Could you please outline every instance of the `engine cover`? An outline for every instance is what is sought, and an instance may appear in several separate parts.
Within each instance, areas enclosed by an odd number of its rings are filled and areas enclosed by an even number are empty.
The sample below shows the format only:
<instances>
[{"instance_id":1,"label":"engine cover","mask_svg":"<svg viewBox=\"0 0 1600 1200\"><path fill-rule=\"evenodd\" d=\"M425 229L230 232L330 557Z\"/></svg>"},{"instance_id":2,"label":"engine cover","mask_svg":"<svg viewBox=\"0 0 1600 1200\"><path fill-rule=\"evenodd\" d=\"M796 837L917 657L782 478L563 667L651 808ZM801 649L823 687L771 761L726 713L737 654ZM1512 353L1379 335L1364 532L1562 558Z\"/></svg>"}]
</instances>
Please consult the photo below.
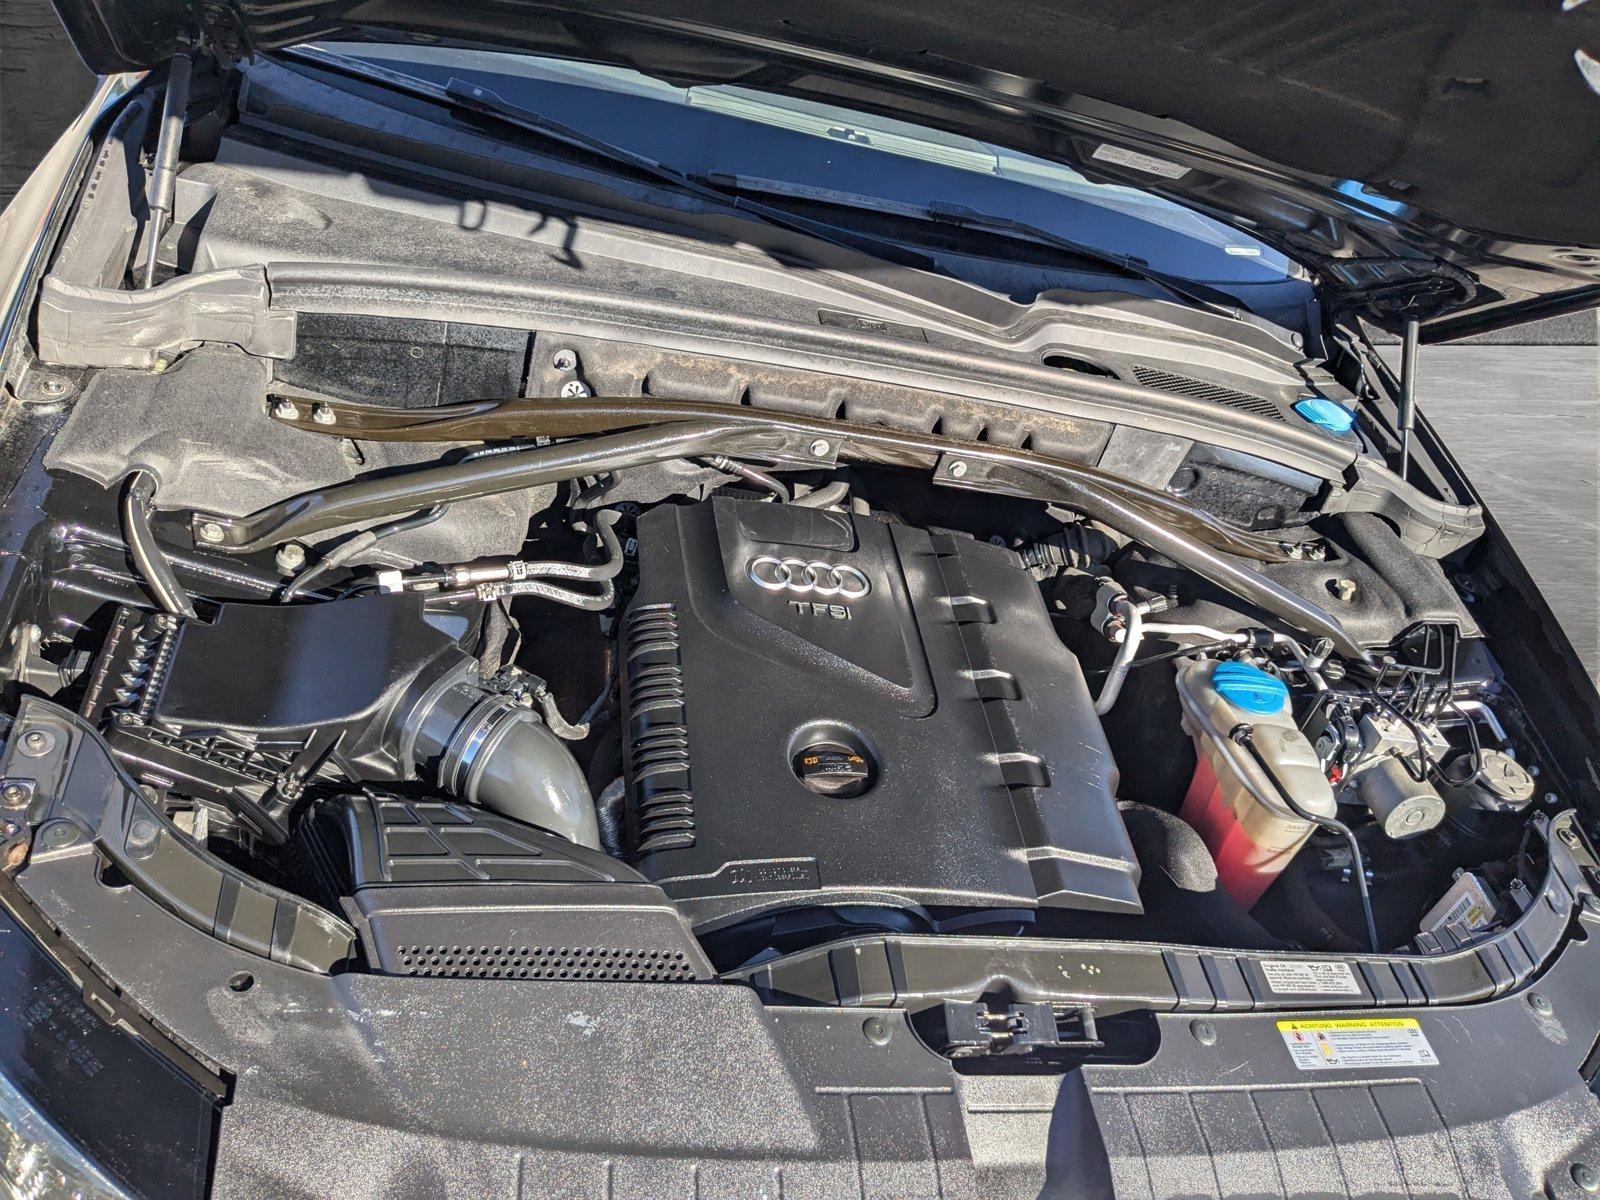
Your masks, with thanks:
<instances>
[{"instance_id":1,"label":"engine cover","mask_svg":"<svg viewBox=\"0 0 1600 1200\"><path fill-rule=\"evenodd\" d=\"M1039 905L1139 913L1139 870L1114 800L1116 770L1078 663L1057 638L1035 583L1012 552L986 543L863 517L717 497L707 503L652 509L638 524L640 586L623 624L628 843L635 863L707 931L777 907L881 905L934 911L1031 909Z\"/></svg>"}]
</instances>

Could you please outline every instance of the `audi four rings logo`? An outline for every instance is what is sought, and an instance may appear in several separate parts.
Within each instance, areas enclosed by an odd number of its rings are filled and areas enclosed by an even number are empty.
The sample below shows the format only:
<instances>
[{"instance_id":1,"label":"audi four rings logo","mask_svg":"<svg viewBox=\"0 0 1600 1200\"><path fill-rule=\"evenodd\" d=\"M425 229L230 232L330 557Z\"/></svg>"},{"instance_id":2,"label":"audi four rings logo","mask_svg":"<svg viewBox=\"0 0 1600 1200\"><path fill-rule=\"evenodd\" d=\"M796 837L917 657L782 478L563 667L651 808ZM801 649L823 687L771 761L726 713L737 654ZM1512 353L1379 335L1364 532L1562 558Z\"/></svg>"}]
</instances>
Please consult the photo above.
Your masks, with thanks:
<instances>
[{"instance_id":1,"label":"audi four rings logo","mask_svg":"<svg viewBox=\"0 0 1600 1200\"><path fill-rule=\"evenodd\" d=\"M787 592L819 599L857 600L868 594L871 588L867 577L854 567L800 559L763 555L752 559L747 569L749 579L762 589L773 592Z\"/></svg>"}]
</instances>

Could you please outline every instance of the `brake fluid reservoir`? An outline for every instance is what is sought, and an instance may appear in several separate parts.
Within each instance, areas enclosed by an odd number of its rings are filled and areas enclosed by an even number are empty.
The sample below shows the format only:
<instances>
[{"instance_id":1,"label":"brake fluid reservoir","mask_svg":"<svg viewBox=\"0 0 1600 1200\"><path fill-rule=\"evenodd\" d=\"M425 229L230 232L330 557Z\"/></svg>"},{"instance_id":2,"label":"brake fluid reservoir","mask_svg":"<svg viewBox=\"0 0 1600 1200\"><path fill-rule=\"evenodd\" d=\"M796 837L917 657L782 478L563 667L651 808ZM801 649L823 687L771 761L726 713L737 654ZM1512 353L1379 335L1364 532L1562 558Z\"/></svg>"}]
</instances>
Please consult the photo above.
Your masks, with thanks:
<instances>
[{"instance_id":1,"label":"brake fluid reservoir","mask_svg":"<svg viewBox=\"0 0 1600 1200\"><path fill-rule=\"evenodd\" d=\"M1277 677L1247 663L1201 660L1179 670L1177 685L1183 708L1182 726L1195 740L1198 764L1179 815L1200 833L1215 860L1221 885L1246 909L1253 905L1313 832L1315 824L1294 814L1249 751L1229 737L1231 731L1244 722L1255 728L1254 743L1278 782L1307 813L1333 818L1338 807L1313 746L1298 729L1291 712L1287 687Z\"/></svg>"}]
</instances>

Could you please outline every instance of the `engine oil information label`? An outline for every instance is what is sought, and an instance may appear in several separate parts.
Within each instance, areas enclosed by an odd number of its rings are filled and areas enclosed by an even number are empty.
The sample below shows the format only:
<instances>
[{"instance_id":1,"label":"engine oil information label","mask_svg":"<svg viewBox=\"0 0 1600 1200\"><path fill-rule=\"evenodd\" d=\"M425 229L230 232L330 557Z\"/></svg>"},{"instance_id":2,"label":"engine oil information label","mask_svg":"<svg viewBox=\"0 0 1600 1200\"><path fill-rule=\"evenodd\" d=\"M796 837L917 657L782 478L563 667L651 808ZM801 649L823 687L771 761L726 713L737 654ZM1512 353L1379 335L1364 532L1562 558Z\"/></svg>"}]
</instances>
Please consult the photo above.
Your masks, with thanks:
<instances>
[{"instance_id":1,"label":"engine oil information label","mask_svg":"<svg viewBox=\"0 0 1600 1200\"><path fill-rule=\"evenodd\" d=\"M1277 1027L1297 1068L1301 1070L1321 1070L1345 1068L1384 1068L1430 1066L1438 1065L1438 1060L1418 1022L1411 1018L1368 1018L1312 1021L1278 1020Z\"/></svg>"},{"instance_id":2,"label":"engine oil information label","mask_svg":"<svg viewBox=\"0 0 1600 1200\"><path fill-rule=\"evenodd\" d=\"M1171 179L1179 179L1189 173L1189 168L1149 155L1108 144L1102 144L1092 152L1091 157L1150 174Z\"/></svg>"},{"instance_id":3,"label":"engine oil information label","mask_svg":"<svg viewBox=\"0 0 1600 1200\"><path fill-rule=\"evenodd\" d=\"M1262 959L1257 963L1271 991L1282 994L1345 995L1360 996L1362 991L1349 964L1343 961Z\"/></svg>"}]
</instances>

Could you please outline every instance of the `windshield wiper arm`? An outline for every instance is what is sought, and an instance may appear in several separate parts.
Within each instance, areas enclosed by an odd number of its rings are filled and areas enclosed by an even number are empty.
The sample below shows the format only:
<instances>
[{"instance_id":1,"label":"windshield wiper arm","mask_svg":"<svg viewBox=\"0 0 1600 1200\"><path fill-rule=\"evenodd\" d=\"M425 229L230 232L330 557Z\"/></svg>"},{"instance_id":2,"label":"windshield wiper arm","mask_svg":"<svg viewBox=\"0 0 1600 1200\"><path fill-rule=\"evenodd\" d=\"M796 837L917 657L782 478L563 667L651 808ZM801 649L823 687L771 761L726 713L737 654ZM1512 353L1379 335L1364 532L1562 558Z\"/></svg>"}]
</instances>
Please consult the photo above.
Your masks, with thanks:
<instances>
[{"instance_id":1,"label":"windshield wiper arm","mask_svg":"<svg viewBox=\"0 0 1600 1200\"><path fill-rule=\"evenodd\" d=\"M725 211L893 263L925 271L938 270L931 259L894 242L762 204L634 150L587 133L503 97L494 90L453 77L444 86L321 47L305 46L285 50L288 56L501 125L635 171Z\"/></svg>"},{"instance_id":2,"label":"windshield wiper arm","mask_svg":"<svg viewBox=\"0 0 1600 1200\"><path fill-rule=\"evenodd\" d=\"M928 220L965 229L1011 236L1048 245L1074 255L1112 266L1124 272L1153 282L1182 299L1236 320L1243 315L1243 306L1239 301L1220 290L1203 283L1177 277L1153 268L1140 259L1079 242L1039 226L1013 218L982 213L967 206L932 200L925 208Z\"/></svg>"}]
</instances>

